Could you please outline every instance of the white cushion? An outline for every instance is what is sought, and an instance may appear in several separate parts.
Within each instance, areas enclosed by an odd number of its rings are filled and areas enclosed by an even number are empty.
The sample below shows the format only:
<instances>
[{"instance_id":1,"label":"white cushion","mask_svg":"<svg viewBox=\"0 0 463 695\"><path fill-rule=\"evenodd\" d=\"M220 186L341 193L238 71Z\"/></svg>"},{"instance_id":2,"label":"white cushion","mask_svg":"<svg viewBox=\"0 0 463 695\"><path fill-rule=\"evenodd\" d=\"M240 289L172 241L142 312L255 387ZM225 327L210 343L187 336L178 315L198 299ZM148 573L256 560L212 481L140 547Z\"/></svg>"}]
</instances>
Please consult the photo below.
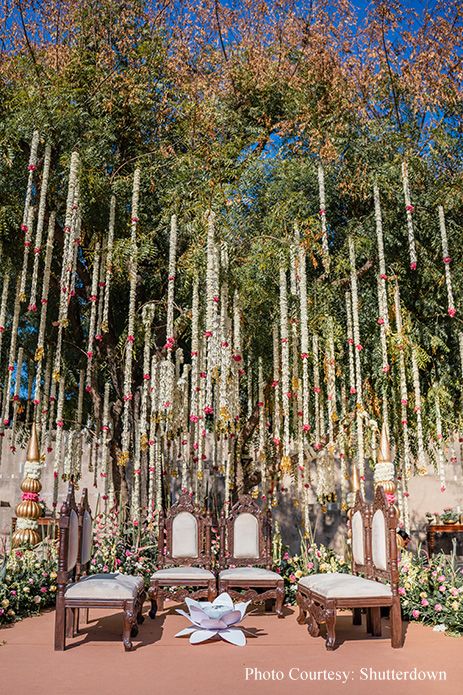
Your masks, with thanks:
<instances>
[{"instance_id":1,"label":"white cushion","mask_svg":"<svg viewBox=\"0 0 463 695\"><path fill-rule=\"evenodd\" d=\"M233 543L233 555L237 558L259 558L259 545L258 522L255 516L246 512L238 515L235 520L234 524Z\"/></svg>"},{"instance_id":2,"label":"white cushion","mask_svg":"<svg viewBox=\"0 0 463 695\"><path fill-rule=\"evenodd\" d=\"M266 569L255 567L240 567L231 569L224 570L219 573L219 578L229 580L243 580L247 581L258 580L266 580L277 581L282 579L281 575L275 572Z\"/></svg>"},{"instance_id":3,"label":"white cushion","mask_svg":"<svg viewBox=\"0 0 463 695\"><path fill-rule=\"evenodd\" d=\"M155 572L151 577L152 581L154 579L160 580L164 579L171 580L171 579L178 580L192 581L200 579L203 580L207 580L214 579L214 574L210 571L203 568L184 566L186 567L174 567L162 569Z\"/></svg>"},{"instance_id":4,"label":"white cushion","mask_svg":"<svg viewBox=\"0 0 463 695\"><path fill-rule=\"evenodd\" d=\"M193 514L186 512L180 512L174 518L172 524L172 558L194 558L198 557L198 528L197 521Z\"/></svg>"},{"instance_id":5,"label":"white cushion","mask_svg":"<svg viewBox=\"0 0 463 695\"><path fill-rule=\"evenodd\" d=\"M373 516L372 527L372 557L373 565L378 569L383 570L387 570L386 530L385 518L382 510L377 509Z\"/></svg>"},{"instance_id":6,"label":"white cushion","mask_svg":"<svg viewBox=\"0 0 463 695\"><path fill-rule=\"evenodd\" d=\"M75 567L77 561L78 549L78 540L79 530L78 517L74 509L71 509L69 518L68 541L67 570L70 571Z\"/></svg>"},{"instance_id":7,"label":"white cushion","mask_svg":"<svg viewBox=\"0 0 463 695\"><path fill-rule=\"evenodd\" d=\"M86 509L83 515L82 528L81 551L81 564L85 565L89 562L91 558L92 540L93 531L92 526L92 519L90 514Z\"/></svg>"},{"instance_id":8,"label":"white cushion","mask_svg":"<svg viewBox=\"0 0 463 695\"><path fill-rule=\"evenodd\" d=\"M299 585L309 589L318 594L328 599L384 597L391 597L391 590L390 585L366 579L353 575L338 573L328 573L326 574L315 574L304 577L299 580Z\"/></svg>"},{"instance_id":9,"label":"white cushion","mask_svg":"<svg viewBox=\"0 0 463 695\"><path fill-rule=\"evenodd\" d=\"M138 577L134 577L118 574L105 573L83 577L77 582L69 586L66 590L66 597L74 599L131 599L135 597L143 586L143 579Z\"/></svg>"},{"instance_id":10,"label":"white cushion","mask_svg":"<svg viewBox=\"0 0 463 695\"><path fill-rule=\"evenodd\" d=\"M351 521L352 541L352 551L354 562L360 565L364 565L365 561L364 544L364 526L361 512L358 509L353 516Z\"/></svg>"}]
</instances>

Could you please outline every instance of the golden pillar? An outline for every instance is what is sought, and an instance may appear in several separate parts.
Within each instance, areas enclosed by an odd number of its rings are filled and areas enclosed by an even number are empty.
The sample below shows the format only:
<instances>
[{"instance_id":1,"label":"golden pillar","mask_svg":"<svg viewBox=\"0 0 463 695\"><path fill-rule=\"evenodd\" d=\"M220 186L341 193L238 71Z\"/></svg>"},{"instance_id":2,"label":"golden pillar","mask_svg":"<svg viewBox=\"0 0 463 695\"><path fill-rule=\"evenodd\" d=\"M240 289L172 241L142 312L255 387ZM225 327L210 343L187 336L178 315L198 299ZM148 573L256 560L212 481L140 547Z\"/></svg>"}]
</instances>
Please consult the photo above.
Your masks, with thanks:
<instances>
[{"instance_id":1,"label":"golden pillar","mask_svg":"<svg viewBox=\"0 0 463 695\"><path fill-rule=\"evenodd\" d=\"M25 477L21 484L22 495L22 499L16 507L16 529L12 538L12 547L27 546L32 546L38 544L41 539L38 529L37 519L41 516L41 508L38 502L41 489L40 475L42 464L40 459L39 446L37 432L35 422L32 425L31 435L26 456Z\"/></svg>"}]
</instances>

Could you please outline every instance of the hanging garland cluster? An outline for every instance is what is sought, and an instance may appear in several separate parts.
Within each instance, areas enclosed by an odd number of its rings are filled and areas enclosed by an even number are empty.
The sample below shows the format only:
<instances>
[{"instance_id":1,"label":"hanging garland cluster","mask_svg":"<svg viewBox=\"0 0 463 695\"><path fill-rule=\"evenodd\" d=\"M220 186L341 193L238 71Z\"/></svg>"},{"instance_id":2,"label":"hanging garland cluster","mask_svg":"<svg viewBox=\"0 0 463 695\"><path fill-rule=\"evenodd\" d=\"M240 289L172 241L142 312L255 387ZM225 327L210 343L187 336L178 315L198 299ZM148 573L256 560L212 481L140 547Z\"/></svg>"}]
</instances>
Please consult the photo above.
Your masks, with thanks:
<instances>
[{"instance_id":1,"label":"hanging garland cluster","mask_svg":"<svg viewBox=\"0 0 463 695\"><path fill-rule=\"evenodd\" d=\"M221 229L218 214L209 209L197 226L203 231L204 272L199 264L190 280L189 327L177 336L182 310L176 303L183 222L171 214L165 304L144 300L138 290L140 209L143 172L137 168L133 175L128 252L127 321L121 339L122 380L118 383L109 363L103 371L101 355L110 331L117 230L117 196L109 196L107 232L87 249L82 249L81 165L77 151L71 154L66 180L67 192L63 219L56 211L55 201L48 196L53 148L35 132L31 143L21 228L24 240L21 268L15 280L13 269L4 262L0 304L1 438L8 432L10 450L16 451L20 422L36 422L54 471L56 504L59 478L80 477L84 445L90 450L89 468L107 503L113 503L121 478L126 483L133 523L141 523L143 510L155 521L172 484L204 500L219 490L228 506L235 491L245 485L265 502L277 505L280 495L288 495L302 511L302 522L308 530L311 503L347 505L349 469L355 464L363 487L371 464L375 481L388 487L389 500L398 504L408 529L408 482L413 475L426 473L430 462L437 467L442 492L446 487L446 440L454 436L459 423L447 427L443 413L447 395L437 380L426 394L421 385L426 362L410 317L401 302L399 279L387 270L388 240L384 230L379 183L374 184L370 201L376 232L375 307L377 302L377 334L361 335L363 299L357 239L350 233L342 250L349 273L336 301L342 305L342 321L332 310L331 274L335 256L330 247L324 165L318 165L320 252L324 268L322 300L309 282L308 238L295 223L286 254L281 256L273 315L267 317L273 354L254 354L244 327L239 281L234 273L234 252ZM86 320L81 350L86 363L67 364L64 357L72 302L85 291ZM437 206L448 316L453 319L457 314L444 209ZM402 182L411 271L418 266L408 164L402 163ZM364 357L364 342L379 353L378 368L374 376ZM23 327L30 321L34 327L34 350L27 353ZM88 286L83 289L77 273L81 264L85 267ZM458 335L463 376L463 336ZM252 455L251 472L246 467L246 452ZM113 423L118 411L120 428Z\"/></svg>"}]
</instances>

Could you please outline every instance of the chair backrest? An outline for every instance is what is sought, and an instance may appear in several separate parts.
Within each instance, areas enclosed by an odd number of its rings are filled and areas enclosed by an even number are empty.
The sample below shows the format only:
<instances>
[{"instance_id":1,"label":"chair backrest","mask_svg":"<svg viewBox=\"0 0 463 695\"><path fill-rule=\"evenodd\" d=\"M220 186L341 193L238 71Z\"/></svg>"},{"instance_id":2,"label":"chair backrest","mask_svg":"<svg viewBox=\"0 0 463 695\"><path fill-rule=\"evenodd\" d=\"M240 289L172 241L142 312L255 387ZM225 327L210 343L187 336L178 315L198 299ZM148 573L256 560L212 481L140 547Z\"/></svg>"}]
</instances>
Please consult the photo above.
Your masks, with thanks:
<instances>
[{"instance_id":1,"label":"chair backrest","mask_svg":"<svg viewBox=\"0 0 463 695\"><path fill-rule=\"evenodd\" d=\"M197 565L209 568L211 564L211 519L209 514L202 514L195 506L192 498L189 493L182 493L176 504L172 505L166 515L160 514L159 531L159 562L160 566L177 565Z\"/></svg>"},{"instance_id":2,"label":"chair backrest","mask_svg":"<svg viewBox=\"0 0 463 695\"><path fill-rule=\"evenodd\" d=\"M85 487L82 492L82 496L81 501L78 507L79 521L79 546L77 562L77 574L80 576L87 573L92 554L93 536L93 523L91 511L88 500L88 491Z\"/></svg>"},{"instance_id":3,"label":"chair backrest","mask_svg":"<svg viewBox=\"0 0 463 695\"><path fill-rule=\"evenodd\" d=\"M231 509L227 517L222 513L220 524L221 541L220 546L220 563L223 568L230 565L241 566L254 565L270 568L272 564L272 556L271 552L272 534L271 516L269 510L262 510L252 497L248 495L241 495L236 503Z\"/></svg>"},{"instance_id":4,"label":"chair backrest","mask_svg":"<svg viewBox=\"0 0 463 695\"><path fill-rule=\"evenodd\" d=\"M58 585L63 585L67 584L69 580L75 576L79 550L79 517L74 495L74 484L72 479L69 484L67 497L60 510L59 525L60 530L59 543L58 566L58 574L57 581Z\"/></svg>"},{"instance_id":5,"label":"chair backrest","mask_svg":"<svg viewBox=\"0 0 463 695\"><path fill-rule=\"evenodd\" d=\"M398 517L397 510L394 506L389 504L382 487L378 486L376 490L371 513L371 577L375 579L385 579L390 582L393 593L396 594L399 582L396 531L398 523Z\"/></svg>"},{"instance_id":6,"label":"chair backrest","mask_svg":"<svg viewBox=\"0 0 463 695\"><path fill-rule=\"evenodd\" d=\"M365 502L359 489L356 494L354 506L351 508L350 515L351 539L352 561L352 570L353 574L362 574L368 576L371 574L371 551L369 539L369 533L371 513L371 507Z\"/></svg>"}]
</instances>

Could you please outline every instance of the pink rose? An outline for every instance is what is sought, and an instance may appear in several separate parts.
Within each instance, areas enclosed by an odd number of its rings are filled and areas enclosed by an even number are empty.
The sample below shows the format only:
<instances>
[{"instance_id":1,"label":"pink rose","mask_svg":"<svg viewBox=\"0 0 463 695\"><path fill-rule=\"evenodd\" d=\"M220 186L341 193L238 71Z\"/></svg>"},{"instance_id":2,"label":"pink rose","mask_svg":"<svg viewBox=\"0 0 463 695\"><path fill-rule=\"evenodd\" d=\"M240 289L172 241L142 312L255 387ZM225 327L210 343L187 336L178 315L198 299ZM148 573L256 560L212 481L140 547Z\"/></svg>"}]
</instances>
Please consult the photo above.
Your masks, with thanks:
<instances>
[{"instance_id":1,"label":"pink rose","mask_svg":"<svg viewBox=\"0 0 463 695\"><path fill-rule=\"evenodd\" d=\"M443 609L442 605L438 603L436 603L434 607L434 610L437 612L441 612Z\"/></svg>"},{"instance_id":2,"label":"pink rose","mask_svg":"<svg viewBox=\"0 0 463 695\"><path fill-rule=\"evenodd\" d=\"M420 615L420 611L416 609L415 608L412 612L412 616L414 619L418 619Z\"/></svg>"}]
</instances>

